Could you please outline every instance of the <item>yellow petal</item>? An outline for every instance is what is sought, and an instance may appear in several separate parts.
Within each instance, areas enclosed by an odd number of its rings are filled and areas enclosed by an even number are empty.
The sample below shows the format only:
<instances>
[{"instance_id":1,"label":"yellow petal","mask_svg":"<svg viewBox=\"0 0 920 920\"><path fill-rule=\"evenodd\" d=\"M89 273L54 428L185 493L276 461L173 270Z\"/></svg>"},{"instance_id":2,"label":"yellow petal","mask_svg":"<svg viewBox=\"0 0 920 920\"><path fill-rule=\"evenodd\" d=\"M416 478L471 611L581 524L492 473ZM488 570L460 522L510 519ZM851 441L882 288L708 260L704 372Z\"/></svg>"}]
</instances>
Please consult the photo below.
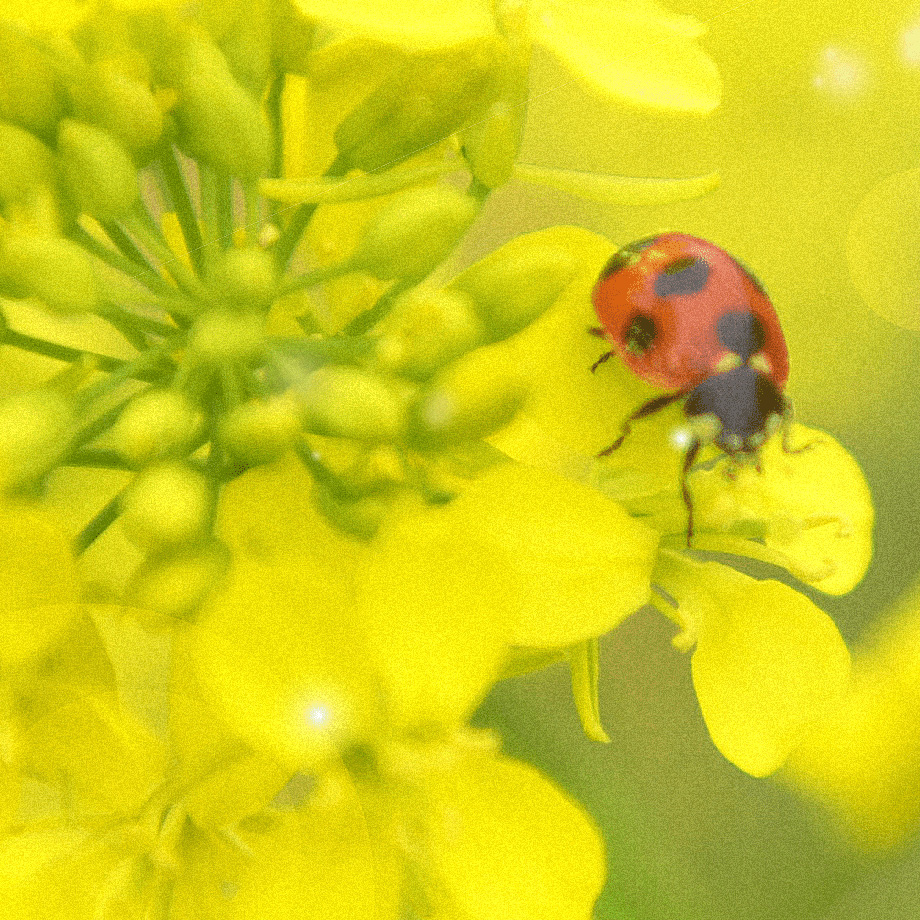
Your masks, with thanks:
<instances>
[{"instance_id":1,"label":"yellow petal","mask_svg":"<svg viewBox=\"0 0 920 920\"><path fill-rule=\"evenodd\" d=\"M626 514L621 507L592 488L545 471L508 463L485 474L451 504L449 511L463 528L481 535L500 550L524 582L522 612L512 637L513 644L540 647L570 645L609 631L646 602L649 595L649 581L658 545L658 534Z\"/></svg>"},{"instance_id":2,"label":"yellow petal","mask_svg":"<svg viewBox=\"0 0 920 920\"><path fill-rule=\"evenodd\" d=\"M229 590L214 603L213 610L194 629L191 652L201 685L230 726L257 749L266 751L296 769L310 769L339 754L348 745L368 737L377 719L378 689L355 631L349 626L354 603L347 572L334 556L323 564L316 562L292 566L266 566L240 561L235 568Z\"/></svg>"},{"instance_id":3,"label":"yellow petal","mask_svg":"<svg viewBox=\"0 0 920 920\"><path fill-rule=\"evenodd\" d=\"M380 41L415 50L447 47L473 39L491 36L495 31L489 3L483 0L397 0L384 6L374 0L295 0L295 5L306 18L320 20L325 24L351 28Z\"/></svg>"},{"instance_id":4,"label":"yellow petal","mask_svg":"<svg viewBox=\"0 0 920 920\"><path fill-rule=\"evenodd\" d=\"M791 439L792 448L809 447L800 453L784 454L779 437L775 437L762 449L762 475L749 467L741 470L734 481L728 481L719 468L694 474L690 483L700 524L723 530L742 527L745 521L761 521L763 544L752 544L753 555L764 547L778 555L774 561L789 569L795 576L827 594L840 595L851 591L862 578L871 560L874 511L868 485L855 459L837 442L826 433L795 424ZM743 544L739 544L736 551L745 552Z\"/></svg>"},{"instance_id":5,"label":"yellow petal","mask_svg":"<svg viewBox=\"0 0 920 920\"><path fill-rule=\"evenodd\" d=\"M854 661L853 681L844 704L823 720L793 754L785 770L788 778L827 806L842 829L863 846L878 849L896 846L914 832L920 820L920 633L920 591L915 585L896 606L886 627Z\"/></svg>"},{"instance_id":6,"label":"yellow petal","mask_svg":"<svg viewBox=\"0 0 920 920\"><path fill-rule=\"evenodd\" d=\"M714 743L728 760L753 776L764 776L778 769L816 723L840 703L849 677L850 655L832 620L803 595L776 581L756 581L714 562L695 567L692 589L702 601L698 641L692 662L693 681L704 718ZM677 589L676 599L691 585L689 581Z\"/></svg>"},{"instance_id":7,"label":"yellow petal","mask_svg":"<svg viewBox=\"0 0 920 920\"><path fill-rule=\"evenodd\" d=\"M695 42L696 27L693 20L660 13L648 4L635 5L623 2L600 3L581 0L541 0L532 17L533 37L554 53L589 86L632 103L665 110L709 112L718 105L721 93L721 81L715 64Z\"/></svg>"},{"instance_id":8,"label":"yellow petal","mask_svg":"<svg viewBox=\"0 0 920 920\"><path fill-rule=\"evenodd\" d=\"M595 826L583 809L531 766L504 757L479 755L432 776L426 790L429 803L430 852L455 915L475 920L587 920L603 884L605 872L603 843Z\"/></svg>"},{"instance_id":9,"label":"yellow petal","mask_svg":"<svg viewBox=\"0 0 920 920\"><path fill-rule=\"evenodd\" d=\"M498 673L519 613L524 588L512 567L507 553L474 531L452 527L454 518L448 509L429 509L387 521L371 546L369 556L358 577L358 610L366 643L380 672L386 676L396 724L452 723L464 720L485 694Z\"/></svg>"}]
</instances>

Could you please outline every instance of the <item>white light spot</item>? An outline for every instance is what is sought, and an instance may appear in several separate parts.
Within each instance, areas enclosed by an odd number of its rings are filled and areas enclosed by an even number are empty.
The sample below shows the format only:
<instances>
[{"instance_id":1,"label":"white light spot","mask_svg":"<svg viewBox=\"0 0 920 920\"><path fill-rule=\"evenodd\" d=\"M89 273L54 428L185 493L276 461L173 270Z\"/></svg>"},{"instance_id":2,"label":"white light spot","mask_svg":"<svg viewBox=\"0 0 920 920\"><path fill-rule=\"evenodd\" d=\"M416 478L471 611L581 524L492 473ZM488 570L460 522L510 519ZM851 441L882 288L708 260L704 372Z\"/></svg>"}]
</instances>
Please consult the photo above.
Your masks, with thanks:
<instances>
[{"instance_id":1,"label":"white light spot","mask_svg":"<svg viewBox=\"0 0 920 920\"><path fill-rule=\"evenodd\" d=\"M450 394L441 391L433 393L426 401L422 412L424 420L429 427L436 430L446 425L452 418L455 412L454 401Z\"/></svg>"},{"instance_id":2,"label":"white light spot","mask_svg":"<svg viewBox=\"0 0 920 920\"><path fill-rule=\"evenodd\" d=\"M916 67L920 66L920 18L908 26L901 34L899 40L899 50L900 56L904 64L912 67Z\"/></svg>"},{"instance_id":3,"label":"white light spot","mask_svg":"<svg viewBox=\"0 0 920 920\"><path fill-rule=\"evenodd\" d=\"M865 91L869 81L869 68L865 59L853 51L832 46L822 50L812 81L814 87L838 98L853 98Z\"/></svg>"},{"instance_id":4,"label":"white light spot","mask_svg":"<svg viewBox=\"0 0 920 920\"><path fill-rule=\"evenodd\" d=\"M681 452L685 451L690 445L693 439L693 434L691 430L685 426L675 428L671 431L669 439L672 448Z\"/></svg>"},{"instance_id":5,"label":"white light spot","mask_svg":"<svg viewBox=\"0 0 920 920\"><path fill-rule=\"evenodd\" d=\"M323 703L315 703L308 706L306 714L308 722L317 728L324 728L329 724L331 717L330 707Z\"/></svg>"}]
</instances>

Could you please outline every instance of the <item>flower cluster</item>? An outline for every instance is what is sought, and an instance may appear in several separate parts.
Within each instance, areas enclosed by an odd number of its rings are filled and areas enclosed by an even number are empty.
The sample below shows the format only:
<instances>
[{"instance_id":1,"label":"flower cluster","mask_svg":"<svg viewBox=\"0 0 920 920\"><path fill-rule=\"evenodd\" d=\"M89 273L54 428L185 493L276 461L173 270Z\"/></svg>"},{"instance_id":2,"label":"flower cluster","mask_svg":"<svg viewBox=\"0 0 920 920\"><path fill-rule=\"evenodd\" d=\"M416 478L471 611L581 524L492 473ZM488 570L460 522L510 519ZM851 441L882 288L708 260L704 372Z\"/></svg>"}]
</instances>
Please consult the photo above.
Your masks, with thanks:
<instances>
[{"instance_id":1,"label":"flower cluster","mask_svg":"<svg viewBox=\"0 0 920 920\"><path fill-rule=\"evenodd\" d=\"M604 880L603 842L582 808L535 769L501 754L496 738L468 726L470 714L498 679L567 659L577 706L589 736L606 740L597 704L598 638L648 602L677 623L713 742L753 776L774 772L843 693L850 658L831 620L792 586L743 574L724 559L758 558L829 594L845 593L861 579L871 555L872 505L858 466L829 436L798 430L814 449L794 456L767 447L762 477L746 470L729 482L714 462L693 471L700 548L724 555L706 562L683 551L677 453L661 446L673 417L645 428L612 460L593 459L643 387L611 363L594 377L589 290L612 244L580 229L562 226L516 238L471 266L455 253L494 190L511 180L539 182L605 201L658 204L707 192L714 176L675 180L588 175L519 163L533 48L546 48L596 91L657 109L706 112L718 103L718 74L696 43L699 25L648 2L462 0L433 15L426 4L297 0L59 3L0 17L0 277L7 346L35 359L12 371L0 405L0 485L6 541L0 551L2 729L0 899L9 918L360 917L587 918Z\"/></svg>"}]
</instances>

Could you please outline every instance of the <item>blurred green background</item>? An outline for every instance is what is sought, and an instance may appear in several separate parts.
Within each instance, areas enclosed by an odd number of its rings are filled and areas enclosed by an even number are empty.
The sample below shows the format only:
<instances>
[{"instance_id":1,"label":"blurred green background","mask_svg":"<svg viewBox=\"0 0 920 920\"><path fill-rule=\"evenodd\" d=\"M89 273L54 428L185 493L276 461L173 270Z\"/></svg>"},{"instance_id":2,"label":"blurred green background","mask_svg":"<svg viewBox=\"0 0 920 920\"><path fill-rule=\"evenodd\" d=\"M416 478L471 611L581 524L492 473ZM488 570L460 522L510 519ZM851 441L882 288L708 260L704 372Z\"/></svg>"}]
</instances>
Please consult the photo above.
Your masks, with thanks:
<instances>
[{"instance_id":1,"label":"blurred green background","mask_svg":"<svg viewBox=\"0 0 920 920\"><path fill-rule=\"evenodd\" d=\"M477 247L488 250L521 231L570 222L609 236L618 245L662 229L679 229L711 239L743 259L766 284L783 321L793 363L789 391L802 422L831 432L858 458L872 487L877 515L875 560L864 582L846 598L811 597L834 617L846 639L856 649L920 570L920 502L916 485L920 455L920 216L920 180L900 173L920 167L920 3L890 0L874 4L822 0L747 2L732 0L679 0L668 8L696 16L710 28L702 43L718 64L724 80L723 104L708 118L649 115L611 105L587 93L550 59L538 59L523 159L530 163L634 175L687 176L718 169L723 184L702 200L655 208L602 207L547 190L511 185L492 196ZM674 627L644 610L602 641L601 707L612 745L592 744L581 733L563 667L498 685L476 720L501 732L507 752L538 764L584 804L604 829L611 875L596 915L603 920L682 920L851 918L889 920L920 917L920 841L881 856L862 855L833 833L819 809L776 781L751 779L723 760L709 742L691 686L689 660L669 646Z\"/></svg>"}]
</instances>

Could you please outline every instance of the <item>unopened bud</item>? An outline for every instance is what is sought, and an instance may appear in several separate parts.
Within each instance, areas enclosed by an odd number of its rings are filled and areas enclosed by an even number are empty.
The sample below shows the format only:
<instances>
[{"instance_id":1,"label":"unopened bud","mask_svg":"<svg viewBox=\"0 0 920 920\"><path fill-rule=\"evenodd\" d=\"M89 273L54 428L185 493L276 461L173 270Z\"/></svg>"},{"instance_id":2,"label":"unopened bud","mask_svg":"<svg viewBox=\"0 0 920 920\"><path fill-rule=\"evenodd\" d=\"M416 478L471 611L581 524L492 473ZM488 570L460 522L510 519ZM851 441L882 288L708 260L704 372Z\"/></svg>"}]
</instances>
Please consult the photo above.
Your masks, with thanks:
<instances>
[{"instance_id":1,"label":"unopened bud","mask_svg":"<svg viewBox=\"0 0 920 920\"><path fill-rule=\"evenodd\" d=\"M21 125L44 136L50 136L62 110L62 97L57 77L50 62L24 32L8 21L0 21L0 117Z\"/></svg>"},{"instance_id":2,"label":"unopened bud","mask_svg":"<svg viewBox=\"0 0 920 920\"><path fill-rule=\"evenodd\" d=\"M478 205L474 199L450 186L439 186L411 189L401 193L381 209L370 221L351 261L353 266L383 280L400 279L414 281L423 279L452 251L478 215Z\"/></svg>"},{"instance_id":3,"label":"unopened bud","mask_svg":"<svg viewBox=\"0 0 920 920\"><path fill-rule=\"evenodd\" d=\"M249 465L268 463L279 457L294 445L301 431L300 418L300 407L295 399L287 394L262 401L251 401L236 407L223 419L220 431L220 440L225 449L238 460Z\"/></svg>"},{"instance_id":4,"label":"unopened bud","mask_svg":"<svg viewBox=\"0 0 920 920\"><path fill-rule=\"evenodd\" d=\"M409 433L411 442L422 448L436 448L464 441L479 439L501 428L511 420L523 404L527 394L526 380L514 364L514 354L507 347L496 345L476 349L441 370L420 393L410 411Z\"/></svg>"},{"instance_id":5,"label":"unopened bud","mask_svg":"<svg viewBox=\"0 0 920 920\"><path fill-rule=\"evenodd\" d=\"M98 284L92 258L82 247L62 237L34 234L12 233L4 239L0 248L0 272L10 292L15 296L37 298L53 311L61 313L75 313L92 311L98 302Z\"/></svg>"},{"instance_id":6,"label":"unopened bud","mask_svg":"<svg viewBox=\"0 0 920 920\"><path fill-rule=\"evenodd\" d=\"M83 122L66 119L61 122L58 140L58 150L67 186L78 208L100 220L119 219L133 206L139 195L136 168L125 148L109 132Z\"/></svg>"},{"instance_id":7,"label":"unopened bud","mask_svg":"<svg viewBox=\"0 0 920 920\"><path fill-rule=\"evenodd\" d=\"M516 238L460 274L448 287L471 297L491 340L501 340L519 331L532 322L554 303L571 280L578 266L578 260L572 252L557 243L540 238L540 234L528 234Z\"/></svg>"},{"instance_id":8,"label":"unopened bud","mask_svg":"<svg viewBox=\"0 0 920 920\"><path fill-rule=\"evenodd\" d=\"M122 500L122 521L126 533L141 548L150 551L192 544L201 539L206 532L211 515L212 495L210 484L204 476L186 464L171 462L146 468L137 476Z\"/></svg>"},{"instance_id":9,"label":"unopened bud","mask_svg":"<svg viewBox=\"0 0 920 920\"><path fill-rule=\"evenodd\" d=\"M21 202L27 200L37 189L53 189L56 180L54 159L50 149L25 129L0 121L0 203Z\"/></svg>"},{"instance_id":10,"label":"unopened bud","mask_svg":"<svg viewBox=\"0 0 920 920\"><path fill-rule=\"evenodd\" d=\"M259 105L234 78L222 53L204 35L195 35L186 40L177 77L179 99L175 112L181 127L181 144L187 152L223 173L246 179L255 179L266 172L270 163L271 141L270 129Z\"/></svg>"},{"instance_id":11,"label":"unopened bud","mask_svg":"<svg viewBox=\"0 0 920 920\"><path fill-rule=\"evenodd\" d=\"M212 284L217 294L223 297L234 306L254 311L267 310L275 296L276 290L275 263L271 256L259 247L250 246L244 248L227 250L214 268Z\"/></svg>"},{"instance_id":12,"label":"unopened bud","mask_svg":"<svg viewBox=\"0 0 920 920\"><path fill-rule=\"evenodd\" d=\"M52 391L37 390L13 395L0 400L0 488L16 489L36 480L47 472L60 460L67 448L73 419L71 406L64 396Z\"/></svg>"},{"instance_id":13,"label":"unopened bud","mask_svg":"<svg viewBox=\"0 0 920 920\"><path fill-rule=\"evenodd\" d=\"M221 364L250 362L259 356L264 348L264 317L256 313L243 313L227 310L214 310L201 315L196 321L192 331L189 346L190 353L201 363L214 365Z\"/></svg>"},{"instance_id":14,"label":"unopened bud","mask_svg":"<svg viewBox=\"0 0 920 920\"><path fill-rule=\"evenodd\" d=\"M427 378L440 367L484 341L483 330L470 298L458 291L414 289L397 299L390 312L374 331L377 338L376 354L379 365L387 370L415 378Z\"/></svg>"},{"instance_id":15,"label":"unopened bud","mask_svg":"<svg viewBox=\"0 0 920 920\"><path fill-rule=\"evenodd\" d=\"M177 391L156 389L141 394L131 401L122 412L112 432L118 450L132 464L140 466L173 456L182 456L193 446L203 423L202 414L184 395Z\"/></svg>"},{"instance_id":16,"label":"unopened bud","mask_svg":"<svg viewBox=\"0 0 920 920\"><path fill-rule=\"evenodd\" d=\"M521 146L525 108L522 103L512 107L504 102L495 102L485 116L477 120L461 134L463 151L475 178L483 185L491 190L509 181Z\"/></svg>"},{"instance_id":17,"label":"unopened bud","mask_svg":"<svg viewBox=\"0 0 920 920\"><path fill-rule=\"evenodd\" d=\"M157 143L163 132L163 111L147 82L138 79L117 61L109 59L97 62L87 71L84 83L75 89L77 110L82 117L108 132L131 152L136 154L146 152Z\"/></svg>"},{"instance_id":18,"label":"unopened bud","mask_svg":"<svg viewBox=\"0 0 920 920\"><path fill-rule=\"evenodd\" d=\"M303 420L307 429L317 434L375 442L396 440L403 432L405 421L404 405L400 397L383 377L355 368L342 366L326 366L309 375L299 393Z\"/></svg>"}]
</instances>

